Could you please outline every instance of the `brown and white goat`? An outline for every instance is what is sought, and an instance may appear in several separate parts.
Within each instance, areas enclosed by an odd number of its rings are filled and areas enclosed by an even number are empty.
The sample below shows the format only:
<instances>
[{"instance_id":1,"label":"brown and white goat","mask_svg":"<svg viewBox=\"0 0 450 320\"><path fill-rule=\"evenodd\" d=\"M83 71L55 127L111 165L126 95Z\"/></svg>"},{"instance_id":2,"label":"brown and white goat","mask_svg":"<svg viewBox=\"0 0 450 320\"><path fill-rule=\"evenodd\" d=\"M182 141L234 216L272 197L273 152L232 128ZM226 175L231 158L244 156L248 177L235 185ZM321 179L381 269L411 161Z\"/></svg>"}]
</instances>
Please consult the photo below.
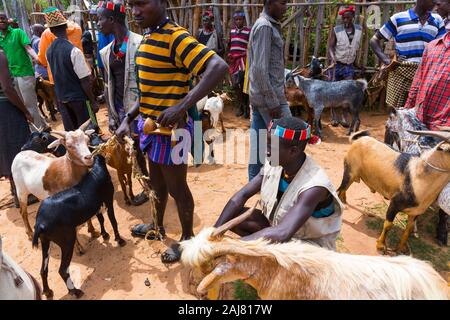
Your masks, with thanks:
<instances>
[{"instance_id":1,"label":"brown and white goat","mask_svg":"<svg viewBox=\"0 0 450 320\"><path fill-rule=\"evenodd\" d=\"M22 151L16 156L12 164L12 173L20 206L20 212L22 216L28 237L31 240L33 232L29 223L27 209L27 203L28 195L32 194L42 200L56 193L72 187L81 181L84 175L88 172L88 168L93 165L93 159L88 147L89 139L89 134L92 134L94 130L87 130L85 134L82 126L79 130L67 132L63 131L53 131L52 133L61 137L48 147L51 149L63 144L67 151L64 156L57 158L38 153L34 151ZM97 234L89 220L89 232L93 234ZM83 251L78 242L79 253Z\"/></svg>"},{"instance_id":2,"label":"brown and white goat","mask_svg":"<svg viewBox=\"0 0 450 320\"><path fill-rule=\"evenodd\" d=\"M223 228L205 228L195 237L181 243L183 264L196 268L201 268L210 272L200 283L197 289L199 293L217 289L222 284L240 279L254 287L261 299L312 299L316 300L359 299L389 300L408 299L447 299L447 284L433 268L426 262L407 256L392 257L355 255L333 252L298 240L279 244L270 243L263 239L252 241L244 241L223 236ZM231 227L236 224L225 226L225 231Z\"/></svg>"},{"instance_id":3,"label":"brown and white goat","mask_svg":"<svg viewBox=\"0 0 450 320\"><path fill-rule=\"evenodd\" d=\"M397 251L405 253L407 240L414 226L414 222L417 216L423 214L436 200L442 190L450 182L450 132L408 131L419 135L429 135L438 137L444 140L435 147L422 153L420 157L398 152L381 142L368 136L367 131L355 133L350 139L352 144L345 157L344 164L344 173L342 183L338 190L339 197L345 204L346 200L346 191L352 183L362 181L369 187L372 192L377 192L390 201L387 211L382 233L377 241L377 249L386 251L386 235L393 225L394 219L398 212L403 211L408 215L408 222L399 244Z\"/></svg>"}]
</instances>

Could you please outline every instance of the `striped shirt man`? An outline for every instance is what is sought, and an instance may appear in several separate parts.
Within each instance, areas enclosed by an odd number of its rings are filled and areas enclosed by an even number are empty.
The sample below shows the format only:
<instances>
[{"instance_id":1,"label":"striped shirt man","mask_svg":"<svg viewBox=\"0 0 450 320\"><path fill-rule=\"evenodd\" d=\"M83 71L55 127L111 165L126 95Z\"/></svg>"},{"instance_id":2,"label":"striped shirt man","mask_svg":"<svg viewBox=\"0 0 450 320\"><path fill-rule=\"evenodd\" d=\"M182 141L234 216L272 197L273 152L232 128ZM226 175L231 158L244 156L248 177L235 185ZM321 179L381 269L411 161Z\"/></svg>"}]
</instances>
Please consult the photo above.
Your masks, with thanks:
<instances>
[{"instance_id":1,"label":"striped shirt man","mask_svg":"<svg viewBox=\"0 0 450 320\"><path fill-rule=\"evenodd\" d=\"M229 51L228 58L230 70L229 70L231 75L239 71L245 71L245 64L247 53L247 46L248 46L251 29L248 27L244 27L241 29L235 28L231 30L230 34Z\"/></svg>"},{"instance_id":2,"label":"striped shirt man","mask_svg":"<svg viewBox=\"0 0 450 320\"><path fill-rule=\"evenodd\" d=\"M214 52L201 44L184 29L170 20L160 28L149 34L145 35L136 55L136 62L138 82L140 94L140 112L150 117L155 120L159 117L160 113L167 108L175 106L186 96L190 88L190 80L193 75L198 75L203 68L207 60L214 55Z\"/></svg>"},{"instance_id":3,"label":"striped shirt man","mask_svg":"<svg viewBox=\"0 0 450 320\"><path fill-rule=\"evenodd\" d=\"M417 15L412 8L409 10L397 13L392 16L377 33L377 38L387 40L394 38L397 55L400 57L404 57L407 61L412 62L420 63L426 44L440 37L445 34L445 27L443 19L438 14L432 13L428 13L428 18L424 25L422 25Z\"/></svg>"},{"instance_id":4,"label":"striped shirt man","mask_svg":"<svg viewBox=\"0 0 450 320\"><path fill-rule=\"evenodd\" d=\"M187 163L187 154L185 147L182 152L174 157L172 153L171 128L160 128L160 134L144 134L144 118L148 117L157 120L163 110L176 106L187 95L190 89L190 78L201 73L206 63L215 53L200 43L184 29L170 20L166 20L160 27L150 33L145 35L136 55L136 61L137 79L140 96L140 105L139 110L142 116L138 121L137 128L140 135L140 149L147 153L151 162L159 164L168 165ZM186 123L184 128L188 131L192 138L194 128L193 119L186 115ZM190 151L190 141L179 139L177 143L183 143Z\"/></svg>"}]
</instances>

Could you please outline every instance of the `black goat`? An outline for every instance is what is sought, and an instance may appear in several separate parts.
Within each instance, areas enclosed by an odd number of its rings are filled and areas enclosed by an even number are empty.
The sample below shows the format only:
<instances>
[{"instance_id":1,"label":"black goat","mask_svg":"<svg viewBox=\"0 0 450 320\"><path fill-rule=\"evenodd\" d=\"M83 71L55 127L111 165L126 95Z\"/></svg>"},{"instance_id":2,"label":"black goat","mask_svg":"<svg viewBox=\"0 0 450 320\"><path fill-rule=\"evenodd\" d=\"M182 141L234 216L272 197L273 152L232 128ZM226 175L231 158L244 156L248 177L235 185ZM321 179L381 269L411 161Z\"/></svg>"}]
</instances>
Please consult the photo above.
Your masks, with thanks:
<instances>
[{"instance_id":1,"label":"black goat","mask_svg":"<svg viewBox=\"0 0 450 320\"><path fill-rule=\"evenodd\" d=\"M61 144L55 149L48 149L48 146L53 142L59 139L51 135L51 129L47 128L46 130L42 131L32 132L28 140L21 149L21 151L30 150L40 153L50 153L58 157L63 156L66 152L65 147ZM92 129L96 131L90 137L90 145L94 147L99 145L105 142L101 137L99 133L99 127L94 125L90 124L86 130Z\"/></svg>"},{"instance_id":2,"label":"black goat","mask_svg":"<svg viewBox=\"0 0 450 320\"><path fill-rule=\"evenodd\" d=\"M40 153L51 153L57 157L63 156L66 152L65 147L61 144L55 149L48 149L49 145L58 139L50 134L50 128L45 130L40 132L32 132L28 140L21 149L21 151L30 150Z\"/></svg>"},{"instance_id":3,"label":"black goat","mask_svg":"<svg viewBox=\"0 0 450 320\"><path fill-rule=\"evenodd\" d=\"M51 241L55 242L61 249L61 261L59 273L65 282L70 294L79 297L84 293L79 289L75 288L69 274L68 269L72 258L74 246L76 238L76 228L86 222L96 214L101 226L101 234L104 240L108 240L109 236L104 227L104 219L99 209L104 205L107 209L109 219L114 231L115 239L121 247L127 243L120 237L114 212L113 203L114 188L112 183L111 178L106 166L106 162L104 157L97 155L95 158L93 167L89 173L85 176L79 184L74 187L51 196L43 201L38 210L33 239L33 247L37 247L40 238L42 246L42 254L43 258L42 262L41 275L43 283L43 293L49 298L53 297L53 292L49 287L47 282L49 257L48 252Z\"/></svg>"}]
</instances>

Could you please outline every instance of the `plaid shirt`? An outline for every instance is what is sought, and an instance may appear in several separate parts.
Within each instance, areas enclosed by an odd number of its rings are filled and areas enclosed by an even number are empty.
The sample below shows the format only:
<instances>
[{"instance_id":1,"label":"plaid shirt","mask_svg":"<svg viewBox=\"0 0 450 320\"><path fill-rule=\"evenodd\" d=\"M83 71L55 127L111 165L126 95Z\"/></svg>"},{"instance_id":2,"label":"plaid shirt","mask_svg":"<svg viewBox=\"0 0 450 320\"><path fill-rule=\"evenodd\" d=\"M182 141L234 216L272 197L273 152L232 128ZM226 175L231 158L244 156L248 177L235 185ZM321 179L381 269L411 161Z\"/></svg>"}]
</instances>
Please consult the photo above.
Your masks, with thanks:
<instances>
[{"instance_id":1,"label":"plaid shirt","mask_svg":"<svg viewBox=\"0 0 450 320\"><path fill-rule=\"evenodd\" d=\"M419 119L431 130L438 130L437 126L450 126L450 32L447 32L444 37L429 43L425 49L422 62L418 69L405 106L407 108L416 108L416 113Z\"/></svg>"}]
</instances>

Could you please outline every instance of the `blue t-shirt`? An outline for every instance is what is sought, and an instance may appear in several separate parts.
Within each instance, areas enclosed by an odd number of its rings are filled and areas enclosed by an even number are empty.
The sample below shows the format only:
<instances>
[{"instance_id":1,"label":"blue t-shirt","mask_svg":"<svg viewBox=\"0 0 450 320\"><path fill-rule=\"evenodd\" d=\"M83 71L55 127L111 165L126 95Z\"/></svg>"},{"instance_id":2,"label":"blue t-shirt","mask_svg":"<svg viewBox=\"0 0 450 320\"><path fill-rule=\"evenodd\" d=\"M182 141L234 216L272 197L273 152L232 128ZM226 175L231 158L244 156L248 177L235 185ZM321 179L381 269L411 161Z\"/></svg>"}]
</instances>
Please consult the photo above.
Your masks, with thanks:
<instances>
[{"instance_id":1,"label":"blue t-shirt","mask_svg":"<svg viewBox=\"0 0 450 320\"><path fill-rule=\"evenodd\" d=\"M48 80L49 78L47 68L37 63L36 65L35 63L35 76L41 75L44 79ZM32 48L38 55L39 50L40 40L39 36L33 35L31 42L32 46Z\"/></svg>"},{"instance_id":2,"label":"blue t-shirt","mask_svg":"<svg viewBox=\"0 0 450 320\"><path fill-rule=\"evenodd\" d=\"M98 67L100 68L104 68L104 66L102 60L101 61L100 51L104 48L114 40L114 36L115 35L111 34L107 36L100 32L98 32L98 48L97 55Z\"/></svg>"}]
</instances>

